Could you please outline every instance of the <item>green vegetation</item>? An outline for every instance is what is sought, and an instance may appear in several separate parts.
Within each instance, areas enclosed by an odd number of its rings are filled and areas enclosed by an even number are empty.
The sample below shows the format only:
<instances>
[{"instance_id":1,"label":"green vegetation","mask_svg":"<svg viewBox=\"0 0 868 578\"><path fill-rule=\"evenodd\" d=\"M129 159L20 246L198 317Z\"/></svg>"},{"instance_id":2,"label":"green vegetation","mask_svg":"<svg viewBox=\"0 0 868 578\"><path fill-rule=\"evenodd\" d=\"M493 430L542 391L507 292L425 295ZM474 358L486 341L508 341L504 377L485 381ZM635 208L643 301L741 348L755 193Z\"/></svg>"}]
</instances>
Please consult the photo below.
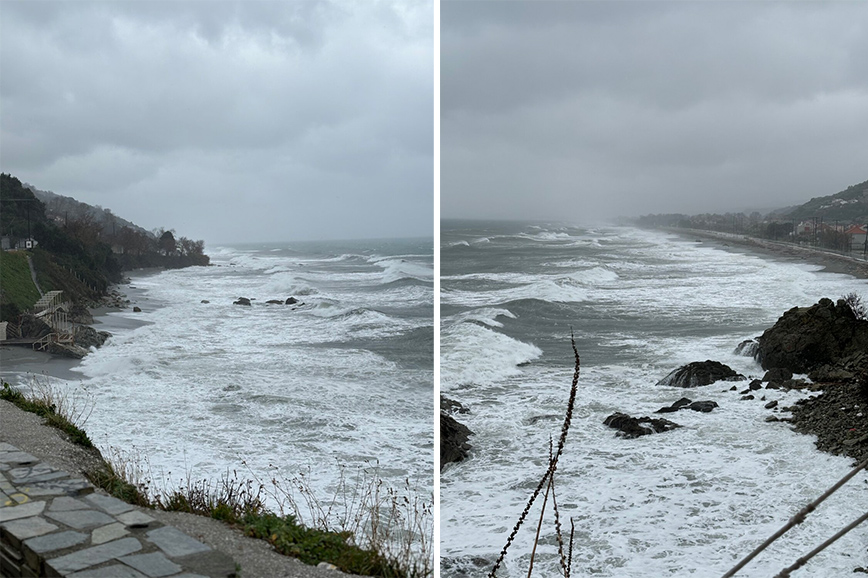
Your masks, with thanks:
<instances>
[{"instance_id":1,"label":"green vegetation","mask_svg":"<svg viewBox=\"0 0 868 578\"><path fill-rule=\"evenodd\" d=\"M10 402L25 411L37 414L45 419L45 424L58 429L66 433L72 442L87 448L92 448L93 444L85 432L74 423L74 417L65 412L63 400L56 400L49 396L41 398L28 398L4 381L0 390L0 398Z\"/></svg>"},{"instance_id":2,"label":"green vegetation","mask_svg":"<svg viewBox=\"0 0 868 578\"><path fill-rule=\"evenodd\" d=\"M158 230L156 234L151 234L113 215L109 210L80 203L72 199L37 190L49 200L48 206L38 198L31 187L23 185L20 180L8 174L0 174L0 235L14 247L29 239L36 240L36 247L30 250L39 283L44 291L60 290L73 302L86 303L94 301L105 295L109 284L121 282L123 271L145 267L179 268L197 265L209 265L209 258L204 253L204 242L180 237L176 239L173 231ZM5 272L3 278L0 319L11 321L32 305L17 278L17 263L11 264L15 279L7 284Z\"/></svg>"},{"instance_id":3,"label":"green vegetation","mask_svg":"<svg viewBox=\"0 0 868 578\"><path fill-rule=\"evenodd\" d=\"M0 256L0 312L0 319L10 319L31 308L41 296L32 280L27 258L27 253L19 251L1 251Z\"/></svg>"}]
</instances>

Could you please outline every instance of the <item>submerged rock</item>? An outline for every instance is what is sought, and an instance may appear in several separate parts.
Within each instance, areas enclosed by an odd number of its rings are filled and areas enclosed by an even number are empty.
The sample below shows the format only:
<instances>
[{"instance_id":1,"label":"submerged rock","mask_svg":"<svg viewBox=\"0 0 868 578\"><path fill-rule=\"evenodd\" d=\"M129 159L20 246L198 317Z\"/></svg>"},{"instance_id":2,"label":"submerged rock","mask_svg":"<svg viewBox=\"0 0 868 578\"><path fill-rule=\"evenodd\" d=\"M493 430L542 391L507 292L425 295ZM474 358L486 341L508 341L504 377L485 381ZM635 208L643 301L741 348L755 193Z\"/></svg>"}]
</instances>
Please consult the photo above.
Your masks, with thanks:
<instances>
[{"instance_id":1,"label":"submerged rock","mask_svg":"<svg viewBox=\"0 0 868 578\"><path fill-rule=\"evenodd\" d=\"M711 411L715 408L720 406L715 402L710 400L698 401L693 401L687 398L682 398L670 406L661 408L654 413L669 413L678 411L684 409L689 409L695 411L706 413Z\"/></svg>"},{"instance_id":2,"label":"submerged rock","mask_svg":"<svg viewBox=\"0 0 868 578\"><path fill-rule=\"evenodd\" d=\"M239 297L233 304L237 305L250 306L252 305L251 300L248 298L243 297Z\"/></svg>"},{"instance_id":3,"label":"submerged rock","mask_svg":"<svg viewBox=\"0 0 868 578\"><path fill-rule=\"evenodd\" d=\"M618 412L607 417L603 423L608 426L619 430L619 435L628 438L635 438L644 435L666 432L682 426L665 419L645 417L637 418Z\"/></svg>"},{"instance_id":4,"label":"submerged rock","mask_svg":"<svg viewBox=\"0 0 868 578\"><path fill-rule=\"evenodd\" d=\"M692 362L673 371L657 383L657 385L666 385L685 388L691 388L710 384L721 380L730 381L746 380L745 376L741 375L722 363L710 360L702 362Z\"/></svg>"}]
</instances>

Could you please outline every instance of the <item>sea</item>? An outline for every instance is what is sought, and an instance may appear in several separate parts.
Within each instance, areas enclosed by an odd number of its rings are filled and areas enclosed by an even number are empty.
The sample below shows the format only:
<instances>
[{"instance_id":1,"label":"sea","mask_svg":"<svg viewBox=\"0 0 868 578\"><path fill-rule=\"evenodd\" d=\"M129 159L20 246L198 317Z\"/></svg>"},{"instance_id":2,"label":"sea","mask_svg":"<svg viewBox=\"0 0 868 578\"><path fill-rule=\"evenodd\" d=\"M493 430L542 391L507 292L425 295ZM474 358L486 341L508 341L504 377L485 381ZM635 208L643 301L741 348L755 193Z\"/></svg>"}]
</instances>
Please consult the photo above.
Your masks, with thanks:
<instances>
[{"instance_id":1,"label":"sea","mask_svg":"<svg viewBox=\"0 0 868 578\"><path fill-rule=\"evenodd\" d=\"M761 255L717 241L619 226L583 226L555 223L448 221L440 223L440 386L443 395L462 404L467 411L453 416L472 430L470 458L445 467L440 476L440 565L443 578L487 576L548 465L551 439L556 445L564 419L575 363L570 339L573 334L581 362L577 397L564 452L559 461L554 491L565 542L574 523L571 576L619 577L720 577L849 471L854 461L818 451L811 436L794 433L786 422L768 423L766 417L788 415L783 409L816 392L762 390L750 401L723 382L688 390L655 384L671 371L691 361L717 360L754 379L765 373L753 359L734 353L738 343L759 336L788 309L855 292L868 300L868 283L850 276L823 272L818 265ZM868 475L863 471L736 575L767 578L788 567L863 513L868 505ZM803 578L851 575L856 567L868 567L868 528L862 525L819 554L793 575ZM719 403L711 413L684 411L663 415L683 427L673 431L626 440L602 422L615 411L645 417L683 397ZM526 576L543 499L541 494L508 550L498 576ZM552 501L549 497L532 571L534 576L561 576ZM771 400L780 402L776 409L764 408Z\"/></svg>"},{"instance_id":2,"label":"sea","mask_svg":"<svg viewBox=\"0 0 868 578\"><path fill-rule=\"evenodd\" d=\"M185 480L216 480L228 473L231 478L259 480L272 489L271 479L301 481L327 508L343 479L352 488L358 476L377 479L401 493L409 490L425 502L432 501L434 450L432 421L434 400L433 365L433 243L431 238L258 244L208 247L212 266L130 274L130 284L118 286L142 312L130 308L105 314L95 328L112 330L113 336L74 368L72 379L59 380L60 386L87 392L94 403L84 428L105 455L120 449L123 458L138 461L148 479L182 486ZM251 299L251 306L233 304L240 297ZM298 303L284 304L292 296Z\"/></svg>"}]
</instances>

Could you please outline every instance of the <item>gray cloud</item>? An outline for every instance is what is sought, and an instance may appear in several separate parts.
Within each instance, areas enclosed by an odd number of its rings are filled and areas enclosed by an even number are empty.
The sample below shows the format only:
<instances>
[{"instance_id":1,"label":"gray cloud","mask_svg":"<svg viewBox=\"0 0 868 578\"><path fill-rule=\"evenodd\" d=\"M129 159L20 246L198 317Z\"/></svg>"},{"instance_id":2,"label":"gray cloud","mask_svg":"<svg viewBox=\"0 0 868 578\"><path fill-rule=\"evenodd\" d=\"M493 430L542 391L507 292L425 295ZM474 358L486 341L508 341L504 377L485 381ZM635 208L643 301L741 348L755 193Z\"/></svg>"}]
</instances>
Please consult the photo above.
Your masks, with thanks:
<instances>
[{"instance_id":1,"label":"gray cloud","mask_svg":"<svg viewBox=\"0 0 868 578\"><path fill-rule=\"evenodd\" d=\"M830 194L866 178L868 151L868 47L868 6L861 3L642 2L446 2L441 4L441 214L445 217L522 217L579 219L652 212L694 212L773 208L806 201L811 196Z\"/></svg>"},{"instance_id":2,"label":"gray cloud","mask_svg":"<svg viewBox=\"0 0 868 578\"><path fill-rule=\"evenodd\" d=\"M8 1L0 5L2 128L0 143L3 170L42 188L112 208L115 213L149 227L177 227L181 233L219 241L431 235L433 214L433 5L425 2L285 2L276 0L256 2L28 2Z\"/></svg>"}]
</instances>

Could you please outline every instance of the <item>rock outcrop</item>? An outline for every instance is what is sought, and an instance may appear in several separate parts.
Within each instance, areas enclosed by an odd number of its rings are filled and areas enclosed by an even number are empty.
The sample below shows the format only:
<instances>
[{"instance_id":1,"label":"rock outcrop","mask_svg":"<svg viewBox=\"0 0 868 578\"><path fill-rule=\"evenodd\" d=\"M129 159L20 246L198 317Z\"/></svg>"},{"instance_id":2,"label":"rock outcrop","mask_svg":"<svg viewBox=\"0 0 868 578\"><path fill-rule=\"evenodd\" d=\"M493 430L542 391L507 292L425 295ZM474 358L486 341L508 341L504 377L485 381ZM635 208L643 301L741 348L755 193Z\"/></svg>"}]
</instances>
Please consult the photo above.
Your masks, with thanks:
<instances>
[{"instance_id":1,"label":"rock outcrop","mask_svg":"<svg viewBox=\"0 0 868 578\"><path fill-rule=\"evenodd\" d=\"M441 412L440 417L440 451L441 471L446 464L457 462L464 460L467 456L471 446L467 442L470 436L473 432L464 425L458 422L453 418L445 413Z\"/></svg>"},{"instance_id":2,"label":"rock outcrop","mask_svg":"<svg viewBox=\"0 0 868 578\"><path fill-rule=\"evenodd\" d=\"M251 306L252 304L250 298L240 297L232 304L236 305Z\"/></svg>"},{"instance_id":3,"label":"rock outcrop","mask_svg":"<svg viewBox=\"0 0 868 578\"><path fill-rule=\"evenodd\" d=\"M76 345L86 349L92 347L101 347L111 335L109 332L95 330L93 327L87 326L78 326L74 334L74 341Z\"/></svg>"},{"instance_id":4,"label":"rock outcrop","mask_svg":"<svg viewBox=\"0 0 868 578\"><path fill-rule=\"evenodd\" d=\"M646 416L639 418L632 417L623 413L615 413L606 418L603 423L608 426L619 430L618 435L628 438L635 438L644 435L666 432L681 426L666 419L652 418Z\"/></svg>"},{"instance_id":5,"label":"rock outcrop","mask_svg":"<svg viewBox=\"0 0 868 578\"><path fill-rule=\"evenodd\" d=\"M842 299L835 303L825 297L809 308L794 308L788 311L760 337L757 358L764 369L785 368L795 373L807 373L823 365L836 364L855 354L868 352L868 321L857 319L849 305Z\"/></svg>"},{"instance_id":6,"label":"rock outcrop","mask_svg":"<svg viewBox=\"0 0 868 578\"><path fill-rule=\"evenodd\" d=\"M724 364L710 360L702 362L694 362L683 366L673 371L657 383L657 385L666 385L685 388L691 388L710 384L721 380L730 381L746 380L745 376L739 374Z\"/></svg>"}]
</instances>

